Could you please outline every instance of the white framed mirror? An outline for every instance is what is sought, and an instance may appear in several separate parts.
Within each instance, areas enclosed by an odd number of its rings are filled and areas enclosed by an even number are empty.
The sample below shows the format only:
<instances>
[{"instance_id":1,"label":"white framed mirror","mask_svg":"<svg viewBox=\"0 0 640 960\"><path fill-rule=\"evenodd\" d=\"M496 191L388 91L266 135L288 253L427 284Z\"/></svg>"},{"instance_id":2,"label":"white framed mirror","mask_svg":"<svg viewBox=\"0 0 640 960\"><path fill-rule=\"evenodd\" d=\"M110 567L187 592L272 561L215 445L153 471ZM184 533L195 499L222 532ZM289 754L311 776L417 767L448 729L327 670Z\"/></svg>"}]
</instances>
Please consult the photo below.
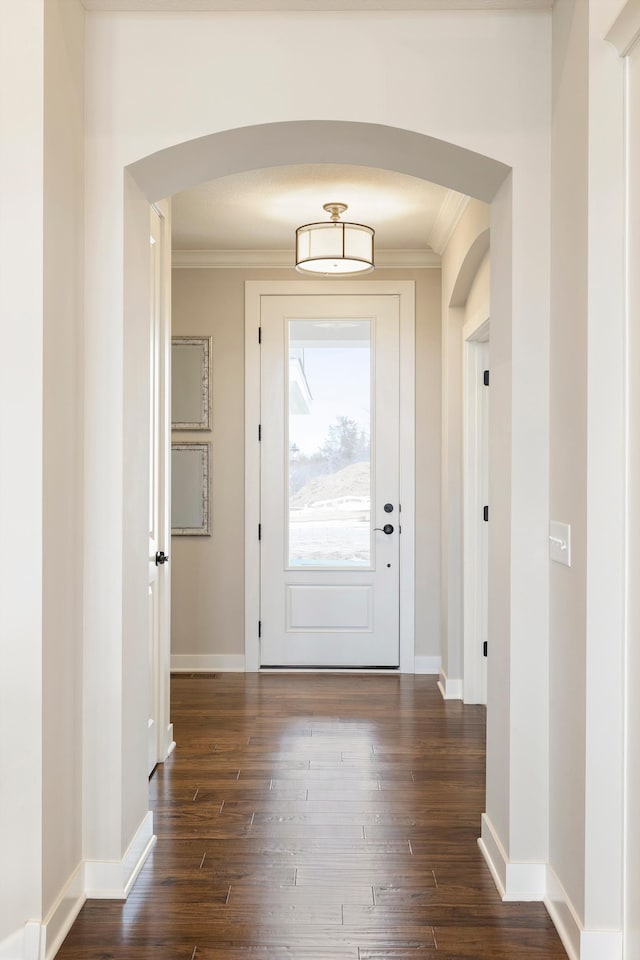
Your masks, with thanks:
<instances>
[{"instance_id":1,"label":"white framed mirror","mask_svg":"<svg viewBox=\"0 0 640 960\"><path fill-rule=\"evenodd\" d=\"M212 345L210 337L172 336L172 430L198 431L211 430L211 355Z\"/></svg>"},{"instance_id":2,"label":"white framed mirror","mask_svg":"<svg viewBox=\"0 0 640 960\"><path fill-rule=\"evenodd\" d=\"M186 442L184 443L172 443L171 484L171 536L211 536L210 513L210 442L200 443Z\"/></svg>"}]
</instances>

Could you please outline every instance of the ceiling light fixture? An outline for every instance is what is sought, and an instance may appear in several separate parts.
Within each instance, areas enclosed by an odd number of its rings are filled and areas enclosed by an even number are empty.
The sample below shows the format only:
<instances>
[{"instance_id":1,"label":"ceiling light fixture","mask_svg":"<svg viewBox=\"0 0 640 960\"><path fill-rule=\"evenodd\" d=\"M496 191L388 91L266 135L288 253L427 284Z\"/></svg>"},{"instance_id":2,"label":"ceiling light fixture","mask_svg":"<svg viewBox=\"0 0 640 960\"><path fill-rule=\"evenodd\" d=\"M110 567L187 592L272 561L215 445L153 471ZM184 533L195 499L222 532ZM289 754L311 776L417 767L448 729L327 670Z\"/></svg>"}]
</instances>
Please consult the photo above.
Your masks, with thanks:
<instances>
[{"instance_id":1,"label":"ceiling light fixture","mask_svg":"<svg viewBox=\"0 0 640 960\"><path fill-rule=\"evenodd\" d=\"M368 272L374 269L374 231L371 227L360 224L339 221L340 216L349 208L343 203L327 203L322 206L331 216L331 221L306 224L296 229L296 269L300 271L330 275L338 275Z\"/></svg>"}]
</instances>

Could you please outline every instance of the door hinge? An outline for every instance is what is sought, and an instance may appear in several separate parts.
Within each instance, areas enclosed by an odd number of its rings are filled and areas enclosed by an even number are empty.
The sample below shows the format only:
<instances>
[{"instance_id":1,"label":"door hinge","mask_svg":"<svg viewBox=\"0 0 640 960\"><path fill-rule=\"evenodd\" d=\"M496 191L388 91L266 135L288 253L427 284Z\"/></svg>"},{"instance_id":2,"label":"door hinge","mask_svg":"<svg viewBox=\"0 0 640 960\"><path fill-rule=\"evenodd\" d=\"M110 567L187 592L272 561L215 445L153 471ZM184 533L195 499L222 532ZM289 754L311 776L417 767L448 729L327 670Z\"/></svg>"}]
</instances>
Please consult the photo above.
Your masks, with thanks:
<instances>
[{"instance_id":1,"label":"door hinge","mask_svg":"<svg viewBox=\"0 0 640 960\"><path fill-rule=\"evenodd\" d=\"M258 331L258 343L261 344L262 342L262 331L261 326L259 326Z\"/></svg>"},{"instance_id":2,"label":"door hinge","mask_svg":"<svg viewBox=\"0 0 640 960\"><path fill-rule=\"evenodd\" d=\"M258 426L258 441L261 442L262 436L262 427L260 423Z\"/></svg>"},{"instance_id":3,"label":"door hinge","mask_svg":"<svg viewBox=\"0 0 640 960\"><path fill-rule=\"evenodd\" d=\"M484 641L483 644L483 656L486 657L488 656L488 641Z\"/></svg>"},{"instance_id":4,"label":"door hinge","mask_svg":"<svg viewBox=\"0 0 640 960\"><path fill-rule=\"evenodd\" d=\"M261 620L259 620L258 623L258 638L261 638Z\"/></svg>"},{"instance_id":5,"label":"door hinge","mask_svg":"<svg viewBox=\"0 0 640 960\"><path fill-rule=\"evenodd\" d=\"M490 383L490 371L488 370L484 370L483 379L484 385L489 387Z\"/></svg>"},{"instance_id":6,"label":"door hinge","mask_svg":"<svg viewBox=\"0 0 640 960\"><path fill-rule=\"evenodd\" d=\"M260 542L261 538L261 523L259 523L258 526L258 539Z\"/></svg>"},{"instance_id":7,"label":"door hinge","mask_svg":"<svg viewBox=\"0 0 640 960\"><path fill-rule=\"evenodd\" d=\"M488 522L489 518L489 507L490 506L486 505L483 508L483 518L485 522Z\"/></svg>"}]
</instances>

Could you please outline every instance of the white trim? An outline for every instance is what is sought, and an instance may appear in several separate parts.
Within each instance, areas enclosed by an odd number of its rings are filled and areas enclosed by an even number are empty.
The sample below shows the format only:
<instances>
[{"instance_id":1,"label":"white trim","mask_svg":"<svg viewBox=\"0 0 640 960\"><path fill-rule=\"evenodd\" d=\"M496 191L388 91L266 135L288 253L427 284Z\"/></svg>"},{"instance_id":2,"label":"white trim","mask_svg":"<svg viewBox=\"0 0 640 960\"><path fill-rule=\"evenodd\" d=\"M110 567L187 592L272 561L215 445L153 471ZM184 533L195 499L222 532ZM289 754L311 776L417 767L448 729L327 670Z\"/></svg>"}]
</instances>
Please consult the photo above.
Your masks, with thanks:
<instances>
[{"instance_id":1,"label":"white trim","mask_svg":"<svg viewBox=\"0 0 640 960\"><path fill-rule=\"evenodd\" d=\"M439 675L439 679L437 685L444 700L455 699L462 699L463 693L463 681L459 678L448 678L445 671L440 666Z\"/></svg>"},{"instance_id":2,"label":"white trim","mask_svg":"<svg viewBox=\"0 0 640 960\"><path fill-rule=\"evenodd\" d=\"M406 281L395 284L373 281L374 289L382 294L384 286L388 293L397 292L399 296L400 310L400 460L400 502L402 506L402 533L400 540L400 671L404 673L413 673L415 665L415 458L416 423L415 408L415 282Z\"/></svg>"},{"instance_id":3,"label":"white trim","mask_svg":"<svg viewBox=\"0 0 640 960\"><path fill-rule=\"evenodd\" d=\"M433 250L440 255L444 252L460 221L468 205L470 198L449 188L446 192L432 228L429 239Z\"/></svg>"},{"instance_id":4,"label":"white trim","mask_svg":"<svg viewBox=\"0 0 640 960\"><path fill-rule=\"evenodd\" d=\"M507 856L487 814L483 813L481 819L481 836L478 840L478 845L488 866L499 894L504 900L506 881L506 872Z\"/></svg>"},{"instance_id":5,"label":"white trim","mask_svg":"<svg viewBox=\"0 0 640 960\"><path fill-rule=\"evenodd\" d=\"M547 887L544 899L544 904L551 918L566 951L571 960L578 960L580 953L580 945L581 925L576 912L567 894L552 868L548 865L547 872Z\"/></svg>"},{"instance_id":6,"label":"white trim","mask_svg":"<svg viewBox=\"0 0 640 960\"><path fill-rule=\"evenodd\" d=\"M0 943L0 960L53 960L76 919L87 898L126 899L156 839L152 832L152 814L148 812L122 860L118 862L81 861L59 894L43 922L31 921Z\"/></svg>"},{"instance_id":7,"label":"white trim","mask_svg":"<svg viewBox=\"0 0 640 960\"><path fill-rule=\"evenodd\" d=\"M397 676L399 672L398 668L363 668L339 667L323 668L319 671L318 667L277 667L265 666L260 669L260 674L285 675L316 674L321 671L324 674L366 676L364 675L377 676Z\"/></svg>"},{"instance_id":8,"label":"white trim","mask_svg":"<svg viewBox=\"0 0 640 960\"><path fill-rule=\"evenodd\" d=\"M174 269L294 269L294 255L292 250L176 250L172 254L172 265ZM394 249L390 250L376 250L376 264L378 268L420 269L441 268L441 259L439 253L427 250L411 249Z\"/></svg>"},{"instance_id":9,"label":"white trim","mask_svg":"<svg viewBox=\"0 0 640 960\"><path fill-rule=\"evenodd\" d=\"M336 0L262 0L80 0L86 11L119 13L123 11L147 13L154 11L162 13L178 10L182 12L254 12L299 11L304 13L317 11L331 13L347 9L351 11L387 11L394 12L405 7L396 0L352 0L347 4L336 3ZM513 0L450 0L445 4L440 0L413 0L405 8L412 11L434 11L439 14L443 9L469 11L506 10L511 11L521 5L524 10L548 10L552 5L553 0L521 0L521 4L514 4Z\"/></svg>"},{"instance_id":10,"label":"white trim","mask_svg":"<svg viewBox=\"0 0 640 960\"><path fill-rule=\"evenodd\" d=\"M44 921L42 943L45 950L46 960L52 960L56 955L86 900L84 862L81 862L66 883Z\"/></svg>"},{"instance_id":11,"label":"white trim","mask_svg":"<svg viewBox=\"0 0 640 960\"><path fill-rule=\"evenodd\" d=\"M508 862L507 867L507 883L503 900L514 902L520 901L525 902L538 902L544 900L547 863L539 862Z\"/></svg>"},{"instance_id":12,"label":"white trim","mask_svg":"<svg viewBox=\"0 0 640 960\"><path fill-rule=\"evenodd\" d=\"M439 676L441 668L441 656L414 656L414 673L417 675L437 675Z\"/></svg>"},{"instance_id":13,"label":"white trim","mask_svg":"<svg viewBox=\"0 0 640 960\"><path fill-rule=\"evenodd\" d=\"M105 861L85 860L85 892L87 898L98 899L126 899L156 840L153 830L153 815L150 810L142 821L121 861Z\"/></svg>"},{"instance_id":14,"label":"white trim","mask_svg":"<svg viewBox=\"0 0 640 960\"><path fill-rule=\"evenodd\" d=\"M186 672L245 672L245 655L182 655L172 654L171 659L171 671L175 673Z\"/></svg>"},{"instance_id":15,"label":"white trim","mask_svg":"<svg viewBox=\"0 0 640 960\"><path fill-rule=\"evenodd\" d=\"M623 960L623 937L620 931L585 930L572 903L560 881L551 867L547 867L546 889L544 903L570 960Z\"/></svg>"},{"instance_id":16,"label":"white trim","mask_svg":"<svg viewBox=\"0 0 640 960\"><path fill-rule=\"evenodd\" d=\"M628 0L607 34L605 39L613 44L621 57L627 56L631 51L640 38L640 0Z\"/></svg>"},{"instance_id":17,"label":"white trim","mask_svg":"<svg viewBox=\"0 0 640 960\"><path fill-rule=\"evenodd\" d=\"M164 758L167 758L174 752L176 745L173 732L173 723L169 723L165 732L164 747Z\"/></svg>"},{"instance_id":18,"label":"white trim","mask_svg":"<svg viewBox=\"0 0 640 960\"><path fill-rule=\"evenodd\" d=\"M541 901L545 898L547 865L541 862L513 862L509 860L495 829L486 813L482 814L481 836L478 840L478 844L491 873L502 900L508 902L519 901L526 902Z\"/></svg>"},{"instance_id":19,"label":"white trim","mask_svg":"<svg viewBox=\"0 0 640 960\"><path fill-rule=\"evenodd\" d=\"M260 657L257 630L260 607L260 557L257 536L260 496L260 454L255 426L260 420L260 351L258 341L262 296L313 295L398 295L400 307L400 489L403 529L400 545L400 673L413 673L415 668L414 632L415 560L415 281L308 281L245 281L245 662L247 671L259 671Z\"/></svg>"},{"instance_id":20,"label":"white trim","mask_svg":"<svg viewBox=\"0 0 640 960\"><path fill-rule=\"evenodd\" d=\"M623 944L623 936L621 932L617 931L582 930L580 937L580 949L579 960L623 960L624 949Z\"/></svg>"},{"instance_id":21,"label":"white trim","mask_svg":"<svg viewBox=\"0 0 640 960\"><path fill-rule=\"evenodd\" d=\"M44 943L42 937L42 925L36 921L29 921L24 927L3 940L0 944L0 960L45 960L44 953Z\"/></svg>"}]
</instances>

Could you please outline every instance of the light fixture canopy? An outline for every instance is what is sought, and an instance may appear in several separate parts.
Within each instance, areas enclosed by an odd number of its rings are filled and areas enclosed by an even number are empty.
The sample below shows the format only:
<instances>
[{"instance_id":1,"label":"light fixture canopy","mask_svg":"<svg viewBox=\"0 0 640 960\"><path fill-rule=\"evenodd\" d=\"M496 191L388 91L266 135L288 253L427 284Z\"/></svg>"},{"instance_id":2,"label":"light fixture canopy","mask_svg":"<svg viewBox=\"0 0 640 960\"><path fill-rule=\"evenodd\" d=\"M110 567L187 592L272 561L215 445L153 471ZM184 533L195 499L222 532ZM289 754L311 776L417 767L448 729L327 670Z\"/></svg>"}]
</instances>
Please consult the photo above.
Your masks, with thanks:
<instances>
[{"instance_id":1,"label":"light fixture canopy","mask_svg":"<svg viewBox=\"0 0 640 960\"><path fill-rule=\"evenodd\" d=\"M298 271L329 275L340 275L369 272L374 269L374 229L361 224L340 221L340 216L349 208L343 203L327 203L322 206L331 216L330 221L312 223L301 226L296 230L296 267Z\"/></svg>"}]
</instances>

